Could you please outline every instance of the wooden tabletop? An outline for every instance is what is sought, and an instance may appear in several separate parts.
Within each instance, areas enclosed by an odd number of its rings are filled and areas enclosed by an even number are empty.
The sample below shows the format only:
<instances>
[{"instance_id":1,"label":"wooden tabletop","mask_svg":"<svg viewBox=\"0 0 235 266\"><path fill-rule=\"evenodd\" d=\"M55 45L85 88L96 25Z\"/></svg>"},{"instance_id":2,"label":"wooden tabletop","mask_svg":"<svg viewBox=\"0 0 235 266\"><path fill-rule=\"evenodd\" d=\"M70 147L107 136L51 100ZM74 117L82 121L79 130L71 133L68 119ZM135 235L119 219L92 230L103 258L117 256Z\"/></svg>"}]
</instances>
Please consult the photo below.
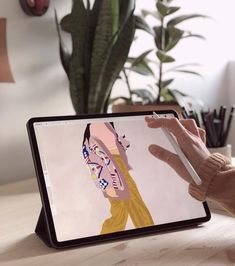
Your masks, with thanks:
<instances>
[{"instance_id":1,"label":"wooden tabletop","mask_svg":"<svg viewBox=\"0 0 235 266\"><path fill-rule=\"evenodd\" d=\"M41 206L40 199L35 179L31 179L11 184L0 186L0 266L21 266L48 265L52 266L83 265L176 265L184 266L199 265L235 265L235 218L222 213L212 213L212 220L196 228L132 239L93 246L59 251L46 247L34 233L35 225L37 221Z\"/></svg>"}]
</instances>

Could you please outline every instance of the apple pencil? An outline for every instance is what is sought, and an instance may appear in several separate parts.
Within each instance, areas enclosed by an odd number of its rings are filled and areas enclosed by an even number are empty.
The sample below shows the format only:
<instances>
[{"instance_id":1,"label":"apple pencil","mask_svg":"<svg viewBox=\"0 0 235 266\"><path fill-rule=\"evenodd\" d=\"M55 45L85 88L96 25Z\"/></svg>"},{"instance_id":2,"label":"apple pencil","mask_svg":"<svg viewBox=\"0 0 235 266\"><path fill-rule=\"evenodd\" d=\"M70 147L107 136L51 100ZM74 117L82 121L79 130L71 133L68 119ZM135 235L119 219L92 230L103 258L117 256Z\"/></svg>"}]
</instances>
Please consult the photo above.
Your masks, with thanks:
<instances>
[{"instance_id":1,"label":"apple pencil","mask_svg":"<svg viewBox=\"0 0 235 266\"><path fill-rule=\"evenodd\" d=\"M166 128L161 128L163 132L173 147L175 151L179 157L182 163L183 163L187 170L190 174L192 178L197 185L201 185L202 183L201 179L198 175L193 167L183 152L173 136L172 135ZM155 118L159 118L159 115L155 112L153 112L153 117Z\"/></svg>"}]
</instances>

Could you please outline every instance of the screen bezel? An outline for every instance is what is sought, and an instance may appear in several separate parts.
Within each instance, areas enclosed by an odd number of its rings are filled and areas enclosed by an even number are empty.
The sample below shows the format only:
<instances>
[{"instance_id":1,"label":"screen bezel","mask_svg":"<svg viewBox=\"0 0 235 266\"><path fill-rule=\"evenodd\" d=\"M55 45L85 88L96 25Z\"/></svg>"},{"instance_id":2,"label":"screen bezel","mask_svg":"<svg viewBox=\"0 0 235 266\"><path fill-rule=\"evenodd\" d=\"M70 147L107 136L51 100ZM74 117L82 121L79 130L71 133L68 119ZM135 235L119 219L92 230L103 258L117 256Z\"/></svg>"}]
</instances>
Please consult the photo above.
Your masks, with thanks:
<instances>
[{"instance_id":1,"label":"screen bezel","mask_svg":"<svg viewBox=\"0 0 235 266\"><path fill-rule=\"evenodd\" d=\"M83 238L68 240L61 242L57 240L55 228L47 191L42 167L39 152L36 136L34 128L34 123L41 122L46 122L70 120L83 120L99 118L125 117L127 116L131 117L135 116L152 115L153 111L147 111L143 112L121 113L85 115L67 116L41 117L31 118L27 123L27 127L30 143L37 179L41 197L43 209L46 220L46 224L49 234L49 238L52 246L56 248L61 248L85 245L97 243L106 241L111 240L115 240L137 236L161 232L163 231L174 230L178 228L182 228L203 223L209 221L211 217L209 209L207 203L205 202L202 203L204 207L206 215L205 217L200 217L188 220L179 221L175 222L136 229L133 229L120 232L113 233L102 235L91 236ZM176 112L172 110L162 110L160 111L154 110L157 114L162 115L167 114L165 115L173 114L175 118L179 118Z\"/></svg>"}]
</instances>

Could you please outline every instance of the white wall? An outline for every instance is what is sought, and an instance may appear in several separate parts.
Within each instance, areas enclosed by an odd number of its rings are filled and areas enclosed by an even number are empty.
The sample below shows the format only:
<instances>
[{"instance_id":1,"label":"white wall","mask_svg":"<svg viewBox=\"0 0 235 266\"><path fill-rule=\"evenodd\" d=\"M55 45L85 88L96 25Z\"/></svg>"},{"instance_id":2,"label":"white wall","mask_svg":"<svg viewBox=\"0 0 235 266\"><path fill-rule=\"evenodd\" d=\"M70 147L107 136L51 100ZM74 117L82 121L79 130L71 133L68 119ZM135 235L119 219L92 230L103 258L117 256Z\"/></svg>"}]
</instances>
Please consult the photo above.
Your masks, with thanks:
<instances>
[{"instance_id":1,"label":"white wall","mask_svg":"<svg viewBox=\"0 0 235 266\"><path fill-rule=\"evenodd\" d=\"M177 75L172 87L195 97L201 98L207 105L212 107L228 103L226 73L227 65L229 61L235 57L234 49L235 45L235 35L233 32L233 26L235 23L235 18L234 14L235 4L233 0L218 1L210 0L175 0L173 5L182 7L178 14L184 14L197 13L207 15L211 19L194 19L180 24L182 28L205 36L207 40L205 41L195 38L183 40L170 54L176 58L177 64L193 62L201 64L203 66L195 68L203 75L202 79L193 76L182 74ZM146 33L139 33L139 39L133 47L131 51L133 55L137 55L153 46L153 41ZM151 10L155 9L154 1L149 1L137 0L137 12L142 8ZM142 78L134 74L132 80L132 86L137 88L145 86L149 81ZM113 91L113 95L117 95L126 91L122 83L122 90L118 87Z\"/></svg>"},{"instance_id":2,"label":"white wall","mask_svg":"<svg viewBox=\"0 0 235 266\"><path fill-rule=\"evenodd\" d=\"M74 114L71 104L68 91L68 82L60 63L59 59L58 42L54 19L54 6L58 11L58 15L61 16L70 10L70 1L56 0L52 0L50 8L44 17L30 17L24 14L19 5L19 1L12 1L2 0L0 3L0 17L7 17L7 33L8 51L9 59L13 75L16 83L10 84L0 83L0 184L5 182L35 176L26 131L26 123L28 119L34 116L44 116L53 115Z\"/></svg>"},{"instance_id":3,"label":"white wall","mask_svg":"<svg viewBox=\"0 0 235 266\"><path fill-rule=\"evenodd\" d=\"M19 5L18 1L1 0L0 5L0 17L7 17L7 35L9 59L16 84L6 84L0 83L0 183L27 178L34 176L34 171L25 126L28 119L34 116L55 115L74 114L68 91L68 82L59 60L57 35L54 20L54 6L57 10L60 17L70 10L71 1L57 0L52 0L50 8L45 16L37 18L25 15ZM212 107L222 104L229 104L231 100L228 95L233 83L228 83L228 76L227 65L230 60L235 60L235 35L232 28L235 23L235 17L233 13L235 9L235 4L234 0L215 1L211 0L175 0L175 5L180 4L183 13L202 13L211 17L211 20L195 20L181 25L207 37L207 41L201 41L196 39L186 40L179 45L172 54L176 57L178 63L191 62L197 62L202 64L201 71L204 77L203 79L182 75L177 78L173 85L176 88L193 96L200 98L207 104ZM147 35L143 35L140 42L132 49L132 53L137 54L151 46L151 39ZM154 2L150 0L137 0L137 8L154 8ZM144 87L148 80L133 76L134 87ZM112 95L125 94L126 90L124 83L118 83ZM230 77L234 76L230 67Z\"/></svg>"},{"instance_id":4,"label":"white wall","mask_svg":"<svg viewBox=\"0 0 235 266\"><path fill-rule=\"evenodd\" d=\"M217 108L221 105L225 105L230 106L235 103L234 85L235 83L235 53L234 49L235 45L235 35L233 29L233 25L235 25L235 15L234 17L235 4L234 0L215 1L213 0L175 0L173 5L182 7L178 14L184 14L197 13L206 15L210 17L209 19L194 19L180 24L182 28L202 35L206 37L206 41L194 38L186 39L179 43L175 49L169 53L177 60L175 65L193 62L201 64L201 67L194 68L204 75L202 79L194 76L182 74L173 75L177 79L171 84L171 88L177 89L187 94L200 99L210 108ZM153 40L148 34L138 32L139 39L132 47L131 54L136 56L145 51L154 47ZM141 75L131 74L131 84L133 88L143 88L152 81L150 78L143 78ZM154 1L137 0L137 13L142 9L154 10L155 6ZM115 86L112 96L114 97L121 94L128 95L125 84L120 82ZM235 138L231 137L235 134L235 120L229 137L229 143L232 143L233 149L233 154L235 154ZM149 24L154 22L149 19ZM156 59L153 54L151 59Z\"/></svg>"}]
</instances>

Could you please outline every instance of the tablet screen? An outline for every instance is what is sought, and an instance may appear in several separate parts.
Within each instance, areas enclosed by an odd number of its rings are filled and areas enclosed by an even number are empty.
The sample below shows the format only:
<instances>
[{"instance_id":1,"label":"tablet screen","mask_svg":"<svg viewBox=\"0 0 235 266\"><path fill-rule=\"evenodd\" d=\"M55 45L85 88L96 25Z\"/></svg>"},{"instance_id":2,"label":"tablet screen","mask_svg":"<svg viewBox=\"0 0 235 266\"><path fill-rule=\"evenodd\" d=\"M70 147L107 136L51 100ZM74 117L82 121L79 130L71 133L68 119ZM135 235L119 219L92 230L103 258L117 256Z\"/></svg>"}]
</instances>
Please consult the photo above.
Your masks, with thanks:
<instances>
[{"instance_id":1,"label":"tablet screen","mask_svg":"<svg viewBox=\"0 0 235 266\"><path fill-rule=\"evenodd\" d=\"M153 157L148 150L149 145L157 144L169 150L174 151L161 129L154 129L148 128L144 119L146 115L132 115L134 116L109 117L85 119L79 119L38 122L33 123L48 197L56 236L58 242L123 231L154 226L205 217L206 213L202 203L192 198L188 193L188 184L171 168L165 163ZM174 116L172 113L167 116Z\"/></svg>"}]
</instances>

